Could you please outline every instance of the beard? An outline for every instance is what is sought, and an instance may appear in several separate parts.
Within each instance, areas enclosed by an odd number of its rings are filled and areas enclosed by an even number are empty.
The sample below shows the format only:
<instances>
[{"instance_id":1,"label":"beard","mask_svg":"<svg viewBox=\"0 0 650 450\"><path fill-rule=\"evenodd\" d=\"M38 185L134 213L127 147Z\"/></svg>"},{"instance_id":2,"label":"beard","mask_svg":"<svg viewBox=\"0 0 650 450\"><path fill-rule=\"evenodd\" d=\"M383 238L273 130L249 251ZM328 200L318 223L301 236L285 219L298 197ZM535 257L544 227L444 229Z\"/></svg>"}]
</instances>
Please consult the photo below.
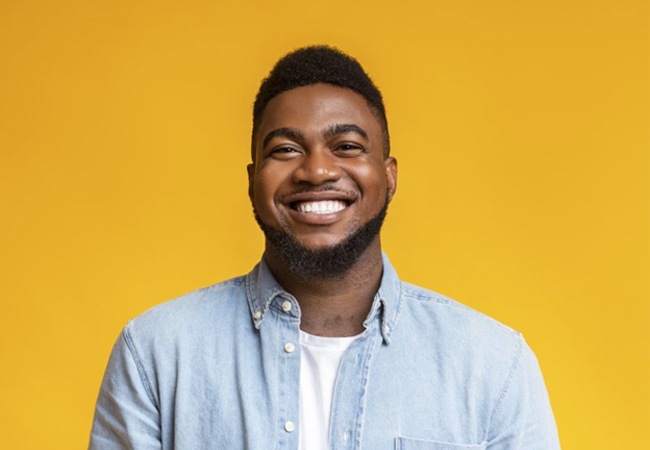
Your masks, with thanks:
<instances>
[{"instance_id":1,"label":"beard","mask_svg":"<svg viewBox=\"0 0 650 450\"><path fill-rule=\"evenodd\" d=\"M387 213L388 203L387 198L380 211L364 225L352 232L340 243L320 249L309 249L302 245L290 234L280 229L274 229L263 223L260 219L256 211L254 211L255 219L264 233L268 243L272 245L286 265L289 271L295 276L303 279L332 278L342 275L350 270L378 235Z\"/></svg>"}]
</instances>

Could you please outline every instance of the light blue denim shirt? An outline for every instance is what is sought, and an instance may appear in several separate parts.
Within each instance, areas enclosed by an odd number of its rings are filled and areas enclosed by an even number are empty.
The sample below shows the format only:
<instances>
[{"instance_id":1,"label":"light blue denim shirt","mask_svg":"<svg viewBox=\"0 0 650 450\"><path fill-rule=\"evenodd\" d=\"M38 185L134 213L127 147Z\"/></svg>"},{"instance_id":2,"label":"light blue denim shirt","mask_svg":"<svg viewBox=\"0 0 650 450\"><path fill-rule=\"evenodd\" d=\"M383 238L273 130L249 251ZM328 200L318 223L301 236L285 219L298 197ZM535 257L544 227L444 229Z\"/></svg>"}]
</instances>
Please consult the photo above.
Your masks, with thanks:
<instances>
[{"instance_id":1,"label":"light blue denim shirt","mask_svg":"<svg viewBox=\"0 0 650 450\"><path fill-rule=\"evenodd\" d=\"M275 281L263 260L247 275L206 288L153 308L127 324L112 351L97 403L90 444L90 449L229 449L265 450L297 449L299 440L300 310L298 302ZM336 382L331 413L330 448L336 450L432 450L509 449L542 450L559 449L558 437L545 386L536 359L520 334L483 315L441 295L400 281L385 256L382 282L360 336L344 354Z\"/></svg>"}]
</instances>

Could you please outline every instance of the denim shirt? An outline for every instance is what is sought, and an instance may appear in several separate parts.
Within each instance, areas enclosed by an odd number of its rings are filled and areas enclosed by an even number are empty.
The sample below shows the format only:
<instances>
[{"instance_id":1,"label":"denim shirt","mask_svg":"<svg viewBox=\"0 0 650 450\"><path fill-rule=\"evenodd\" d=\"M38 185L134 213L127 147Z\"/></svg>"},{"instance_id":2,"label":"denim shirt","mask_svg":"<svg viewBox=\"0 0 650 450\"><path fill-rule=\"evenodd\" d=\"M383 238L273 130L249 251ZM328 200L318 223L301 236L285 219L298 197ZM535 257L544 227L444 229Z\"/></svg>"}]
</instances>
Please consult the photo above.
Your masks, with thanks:
<instances>
[{"instance_id":1,"label":"denim shirt","mask_svg":"<svg viewBox=\"0 0 650 450\"><path fill-rule=\"evenodd\" d=\"M297 449L299 440L300 312L299 302L275 281L263 260L247 275L205 288L151 309L127 324L113 349L98 398L90 442L90 449L229 449L266 450ZM558 437L545 386L535 357L519 333L446 297L400 281L385 255L382 282L364 325L365 331L348 349L342 359L334 391L329 436L331 450L435 450L508 449L542 450L559 449Z\"/></svg>"}]
</instances>

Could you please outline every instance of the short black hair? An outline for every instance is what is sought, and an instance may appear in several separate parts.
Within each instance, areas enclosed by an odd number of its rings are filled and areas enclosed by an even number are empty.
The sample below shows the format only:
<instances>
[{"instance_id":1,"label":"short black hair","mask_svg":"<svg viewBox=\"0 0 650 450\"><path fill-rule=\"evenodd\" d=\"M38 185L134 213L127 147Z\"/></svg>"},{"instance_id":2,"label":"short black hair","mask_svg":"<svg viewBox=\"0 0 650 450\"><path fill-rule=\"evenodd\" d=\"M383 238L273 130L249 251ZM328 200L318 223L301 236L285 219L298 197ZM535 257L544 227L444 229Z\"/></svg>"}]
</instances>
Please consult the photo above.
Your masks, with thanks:
<instances>
[{"instance_id":1,"label":"short black hair","mask_svg":"<svg viewBox=\"0 0 650 450\"><path fill-rule=\"evenodd\" d=\"M368 105L379 121L382 131L384 142L384 154L388 156L390 149L388 127L384 105L381 93L357 60L335 48L323 45L299 48L287 54L277 62L267 77L262 81L255 100L253 110L253 121L251 143L252 160L255 161L255 139L262 115L268 103L276 96L286 91L299 87L320 83L324 83L350 89L364 97Z\"/></svg>"}]
</instances>

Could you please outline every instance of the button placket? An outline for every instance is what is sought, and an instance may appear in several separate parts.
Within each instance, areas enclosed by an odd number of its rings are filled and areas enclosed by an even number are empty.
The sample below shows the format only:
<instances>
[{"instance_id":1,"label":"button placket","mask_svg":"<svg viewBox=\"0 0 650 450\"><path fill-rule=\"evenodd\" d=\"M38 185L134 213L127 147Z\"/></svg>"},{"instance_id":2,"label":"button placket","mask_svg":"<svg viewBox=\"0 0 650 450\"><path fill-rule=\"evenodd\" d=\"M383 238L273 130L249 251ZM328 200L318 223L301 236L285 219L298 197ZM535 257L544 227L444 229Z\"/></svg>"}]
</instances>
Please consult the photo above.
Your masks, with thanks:
<instances>
[{"instance_id":1,"label":"button placket","mask_svg":"<svg viewBox=\"0 0 650 450\"><path fill-rule=\"evenodd\" d=\"M278 365L279 373L279 397L283 399L278 410L280 420L277 425L281 430L283 436L278 443L278 449L298 448L298 430L297 419L299 415L299 391L300 363L298 341L299 343L299 311L296 301L288 295L276 298L270 309L278 321L276 329L279 333L276 341L278 356L282 356Z\"/></svg>"}]
</instances>

